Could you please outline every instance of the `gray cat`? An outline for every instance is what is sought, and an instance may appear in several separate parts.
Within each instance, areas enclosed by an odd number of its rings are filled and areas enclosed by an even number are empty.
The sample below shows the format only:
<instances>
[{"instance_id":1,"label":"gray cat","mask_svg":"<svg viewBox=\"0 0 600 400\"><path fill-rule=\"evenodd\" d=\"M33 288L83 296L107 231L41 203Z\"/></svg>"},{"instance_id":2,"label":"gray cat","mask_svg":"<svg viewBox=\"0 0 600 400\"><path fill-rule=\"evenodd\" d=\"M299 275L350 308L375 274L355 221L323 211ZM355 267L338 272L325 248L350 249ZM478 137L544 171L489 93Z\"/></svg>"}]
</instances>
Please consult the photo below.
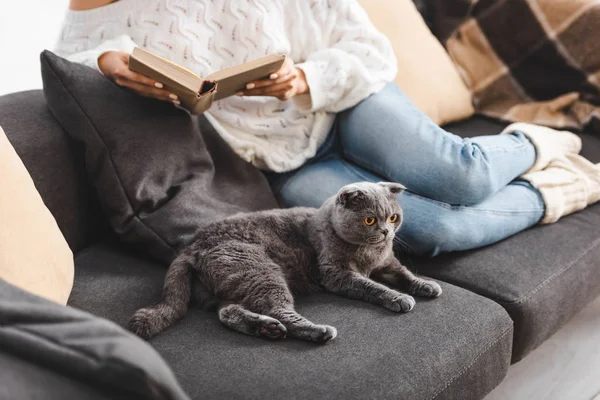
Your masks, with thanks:
<instances>
[{"instance_id":1,"label":"gray cat","mask_svg":"<svg viewBox=\"0 0 600 400\"><path fill-rule=\"evenodd\" d=\"M141 337L147 339L168 328L186 314L192 293L192 281L195 276L208 292L219 300L219 318L224 325L241 333L273 339L281 339L288 336L323 344L337 336L335 327L314 324L295 311L292 293L300 294L323 290L354 299L358 299L382 306L394 312L408 312L416 305L413 297L390 288L401 288L410 294L428 297L437 297L443 292L436 282L416 277L394 257L392 248L395 234L402 221L402 211L395 198L405 187L394 183L358 183L343 187L337 195L328 199L320 209L300 208L267 211L236 215L202 229L172 264L167 273L161 302L155 305L138 310L131 319L129 329Z\"/></svg>"}]
</instances>

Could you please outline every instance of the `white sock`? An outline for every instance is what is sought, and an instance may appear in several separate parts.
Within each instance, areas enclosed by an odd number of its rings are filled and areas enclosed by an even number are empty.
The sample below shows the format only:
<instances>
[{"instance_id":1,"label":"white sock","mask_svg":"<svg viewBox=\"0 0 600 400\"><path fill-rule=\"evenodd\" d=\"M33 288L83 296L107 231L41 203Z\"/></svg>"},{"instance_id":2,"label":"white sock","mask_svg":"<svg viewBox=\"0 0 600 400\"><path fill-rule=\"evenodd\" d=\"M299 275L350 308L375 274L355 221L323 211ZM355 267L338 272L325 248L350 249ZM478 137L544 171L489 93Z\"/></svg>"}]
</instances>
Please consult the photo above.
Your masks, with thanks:
<instances>
[{"instance_id":1,"label":"white sock","mask_svg":"<svg viewBox=\"0 0 600 400\"><path fill-rule=\"evenodd\" d=\"M581 140L578 136L571 132L565 131L561 131L546 127L527 123L513 123L504 129L503 134L508 134L516 132L522 132L532 143L536 150L536 160L533 166L527 173L540 171L547 167L553 159L559 158L568 154L579 154L582 146Z\"/></svg>"},{"instance_id":2,"label":"white sock","mask_svg":"<svg viewBox=\"0 0 600 400\"><path fill-rule=\"evenodd\" d=\"M600 170L599 165L594 165L593 163L581 156L569 154L565 157L573 164L585 181L588 193L587 201L587 205L591 205L599 201L600 201Z\"/></svg>"},{"instance_id":3,"label":"white sock","mask_svg":"<svg viewBox=\"0 0 600 400\"><path fill-rule=\"evenodd\" d=\"M600 168L578 154L568 154L562 157L554 159L544 170L526 174L521 177L530 182L542 195L547 209L541 224L554 223L562 217L583 209L590 205L600 201Z\"/></svg>"}]
</instances>

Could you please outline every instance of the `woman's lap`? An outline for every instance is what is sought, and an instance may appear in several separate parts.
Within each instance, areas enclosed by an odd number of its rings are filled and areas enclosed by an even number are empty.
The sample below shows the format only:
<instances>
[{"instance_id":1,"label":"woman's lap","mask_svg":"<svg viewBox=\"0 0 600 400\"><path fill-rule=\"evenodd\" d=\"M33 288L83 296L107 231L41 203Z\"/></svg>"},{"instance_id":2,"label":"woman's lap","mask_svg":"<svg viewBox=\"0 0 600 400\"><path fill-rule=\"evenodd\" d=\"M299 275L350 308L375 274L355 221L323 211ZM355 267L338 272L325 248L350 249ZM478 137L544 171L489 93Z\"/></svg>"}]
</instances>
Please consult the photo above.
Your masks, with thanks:
<instances>
[{"instance_id":1,"label":"woman's lap","mask_svg":"<svg viewBox=\"0 0 600 400\"><path fill-rule=\"evenodd\" d=\"M398 89L388 86L384 90L338 116L332 133L315 158L296 171L271 177L270 182L282 205L319 207L327 198L336 194L342 186L359 181L394 181L407 185L410 189L399 198L405 212L404 223L398 235L418 254L434 255L444 252L470 249L491 244L536 224L543 217L544 205L539 193L526 182L509 182L530 166L535 158L533 146L523 137L507 135L477 138L467 142L436 127L410 103ZM466 200L468 190L476 190L482 177L471 177L470 185L461 185L461 181L478 172L479 167L482 175L491 173L499 176L492 177L494 188L484 196L480 193ZM409 109L390 117L388 103L394 102ZM440 137L444 139L437 146L450 146L447 154L440 156L443 149L430 149L427 141L435 142ZM407 130L421 128L421 137L413 138ZM410 186L419 188L432 195L420 196ZM453 170L453 158L463 171ZM403 121L412 117L420 121ZM365 121L369 115L375 122ZM425 132L428 128L438 133Z\"/></svg>"}]
</instances>

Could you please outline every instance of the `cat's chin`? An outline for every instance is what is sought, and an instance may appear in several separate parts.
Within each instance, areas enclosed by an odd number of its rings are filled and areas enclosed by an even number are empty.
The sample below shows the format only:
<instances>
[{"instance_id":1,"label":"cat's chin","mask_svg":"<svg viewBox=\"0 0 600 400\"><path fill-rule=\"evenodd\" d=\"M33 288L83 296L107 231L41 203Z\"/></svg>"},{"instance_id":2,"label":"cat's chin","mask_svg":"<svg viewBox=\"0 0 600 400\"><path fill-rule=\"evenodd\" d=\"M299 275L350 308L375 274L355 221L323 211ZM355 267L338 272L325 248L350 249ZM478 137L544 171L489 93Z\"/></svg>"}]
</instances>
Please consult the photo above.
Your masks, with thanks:
<instances>
[{"instance_id":1,"label":"cat's chin","mask_svg":"<svg viewBox=\"0 0 600 400\"><path fill-rule=\"evenodd\" d=\"M368 238L366 241L367 244L375 245L377 244L381 244L385 242L389 241L389 237L385 236L381 237L373 238Z\"/></svg>"}]
</instances>

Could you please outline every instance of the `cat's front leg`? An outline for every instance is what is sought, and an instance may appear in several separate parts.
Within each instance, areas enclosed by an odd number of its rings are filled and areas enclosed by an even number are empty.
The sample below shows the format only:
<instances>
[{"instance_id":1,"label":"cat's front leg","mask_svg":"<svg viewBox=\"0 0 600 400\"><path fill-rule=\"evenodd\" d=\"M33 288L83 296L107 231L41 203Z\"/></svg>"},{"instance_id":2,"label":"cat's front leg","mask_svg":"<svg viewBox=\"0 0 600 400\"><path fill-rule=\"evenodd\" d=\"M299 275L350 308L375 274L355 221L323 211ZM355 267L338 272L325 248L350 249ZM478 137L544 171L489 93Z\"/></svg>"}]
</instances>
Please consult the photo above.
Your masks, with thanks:
<instances>
[{"instance_id":1,"label":"cat's front leg","mask_svg":"<svg viewBox=\"0 0 600 400\"><path fill-rule=\"evenodd\" d=\"M406 291L412 295L424 297L438 297L442 294L442 290L439 284L434 281L421 278L416 276L403 265L393 256L388 264L373 271L370 276L374 280Z\"/></svg>"},{"instance_id":2,"label":"cat's front leg","mask_svg":"<svg viewBox=\"0 0 600 400\"><path fill-rule=\"evenodd\" d=\"M401 293L386 286L372 280L356 272L334 266L325 265L320 267L320 284L328 291L348 298L361 300L382 306L394 312L408 312L415 306L415 299L409 295Z\"/></svg>"}]
</instances>

